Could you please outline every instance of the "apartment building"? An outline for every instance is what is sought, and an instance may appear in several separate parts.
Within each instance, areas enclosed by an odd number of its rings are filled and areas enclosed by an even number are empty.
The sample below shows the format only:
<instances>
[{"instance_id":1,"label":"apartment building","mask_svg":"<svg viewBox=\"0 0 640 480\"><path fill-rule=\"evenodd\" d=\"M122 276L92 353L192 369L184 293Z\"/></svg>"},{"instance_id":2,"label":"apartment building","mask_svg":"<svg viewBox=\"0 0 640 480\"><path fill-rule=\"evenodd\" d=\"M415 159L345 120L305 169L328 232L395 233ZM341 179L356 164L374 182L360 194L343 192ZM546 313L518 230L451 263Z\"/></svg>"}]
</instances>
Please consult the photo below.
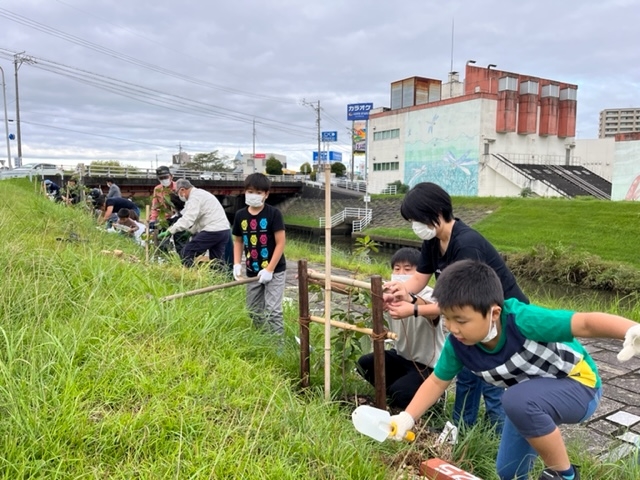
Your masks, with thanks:
<instances>
[{"instance_id":1,"label":"apartment building","mask_svg":"<svg viewBox=\"0 0 640 480\"><path fill-rule=\"evenodd\" d=\"M626 108L622 109L607 109L600 112L599 123L599 138L613 137L618 134L627 133L640 132L640 108Z\"/></svg>"}]
</instances>

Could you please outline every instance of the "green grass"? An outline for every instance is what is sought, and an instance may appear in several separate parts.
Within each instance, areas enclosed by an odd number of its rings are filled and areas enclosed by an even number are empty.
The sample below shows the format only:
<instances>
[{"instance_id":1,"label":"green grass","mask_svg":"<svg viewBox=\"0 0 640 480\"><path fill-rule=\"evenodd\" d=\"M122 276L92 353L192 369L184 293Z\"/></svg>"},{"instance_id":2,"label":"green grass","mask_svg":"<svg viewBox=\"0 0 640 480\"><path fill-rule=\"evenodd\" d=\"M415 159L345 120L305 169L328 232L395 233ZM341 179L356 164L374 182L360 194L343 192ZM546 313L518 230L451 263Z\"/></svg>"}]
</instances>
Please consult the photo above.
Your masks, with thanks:
<instances>
[{"instance_id":1,"label":"green grass","mask_svg":"<svg viewBox=\"0 0 640 480\"><path fill-rule=\"evenodd\" d=\"M0 181L0 268L0 433L0 478L85 479L103 478L178 479L378 479L399 478L392 466L411 453L424 456L411 445L393 442L378 443L356 433L349 418L353 407L323 400L321 326L313 326L312 388L303 394L297 388L299 369L298 347L291 339L297 332L297 305L285 304L286 342L281 352L275 348L273 339L255 330L244 308L244 289L239 287L160 304L158 297L226 281L206 269L184 270L174 258L164 263L144 263L144 251L123 237L98 231L92 218L80 210L56 204L36 195L34 186L23 180ZM494 480L493 463L497 442L474 432L454 457L486 480ZM623 462L605 466L572 445L583 466L583 477L616 480L638 478L638 468ZM341 378L340 352L332 352L332 392L337 401L343 391L372 392L369 386L349 371ZM288 259L309 257L323 263L325 257L291 241L287 246ZM388 266L356 262L360 272L388 274ZM571 299L577 307L612 307L588 299ZM355 259L335 254L335 265L353 268ZM122 259L101 251L124 250ZM639 306L630 313L637 316Z\"/></svg>"},{"instance_id":2,"label":"green grass","mask_svg":"<svg viewBox=\"0 0 640 480\"><path fill-rule=\"evenodd\" d=\"M319 219L317 218L310 217L298 215L288 215L284 214L284 220L287 225L297 225L311 227L320 228Z\"/></svg>"},{"instance_id":3,"label":"green grass","mask_svg":"<svg viewBox=\"0 0 640 480\"><path fill-rule=\"evenodd\" d=\"M640 257L637 253L636 242L628 240L640 238L640 202L614 202L580 198L571 200L554 198L503 198L453 197L454 213L458 210L467 209L491 213L472 226L483 234L501 252L525 252L537 245L555 246L560 245L597 256L604 260L622 263L640 268ZM416 240L408 221L406 227L394 228L375 228L365 229L367 234Z\"/></svg>"}]
</instances>

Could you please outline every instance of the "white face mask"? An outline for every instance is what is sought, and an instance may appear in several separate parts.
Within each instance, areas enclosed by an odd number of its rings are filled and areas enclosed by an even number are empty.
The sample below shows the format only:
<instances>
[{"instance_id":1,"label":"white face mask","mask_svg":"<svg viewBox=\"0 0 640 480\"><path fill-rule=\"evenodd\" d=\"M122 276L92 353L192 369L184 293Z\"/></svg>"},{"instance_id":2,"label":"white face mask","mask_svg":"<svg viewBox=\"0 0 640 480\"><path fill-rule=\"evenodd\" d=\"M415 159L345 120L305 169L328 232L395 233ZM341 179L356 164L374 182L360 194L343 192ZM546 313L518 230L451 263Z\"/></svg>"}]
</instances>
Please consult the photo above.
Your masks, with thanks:
<instances>
[{"instance_id":1,"label":"white face mask","mask_svg":"<svg viewBox=\"0 0 640 480\"><path fill-rule=\"evenodd\" d=\"M251 207L257 207L255 208L262 206L264 202L264 198L262 194L249 193L245 193L245 204Z\"/></svg>"},{"instance_id":2,"label":"white face mask","mask_svg":"<svg viewBox=\"0 0 640 480\"><path fill-rule=\"evenodd\" d=\"M425 224L418 222L413 221L412 224L412 228L415 234L420 238L427 241L432 239L436 236L436 232L435 228L431 228Z\"/></svg>"},{"instance_id":3,"label":"white face mask","mask_svg":"<svg viewBox=\"0 0 640 480\"><path fill-rule=\"evenodd\" d=\"M392 274L391 276L391 280L394 281L405 282L412 277L412 275L396 274Z\"/></svg>"},{"instance_id":4,"label":"white face mask","mask_svg":"<svg viewBox=\"0 0 640 480\"><path fill-rule=\"evenodd\" d=\"M169 179L164 179L160 181L162 186L165 187L169 187L171 184L171 180Z\"/></svg>"},{"instance_id":5,"label":"white face mask","mask_svg":"<svg viewBox=\"0 0 640 480\"><path fill-rule=\"evenodd\" d=\"M490 319L490 326L487 335L479 342L481 343L485 343L489 342L494 339L498 335L496 323L493 319L493 309L492 307L489 315Z\"/></svg>"},{"instance_id":6,"label":"white face mask","mask_svg":"<svg viewBox=\"0 0 640 480\"><path fill-rule=\"evenodd\" d=\"M186 203L188 199L182 195L181 194L177 195L179 196L179 198L181 201Z\"/></svg>"}]
</instances>

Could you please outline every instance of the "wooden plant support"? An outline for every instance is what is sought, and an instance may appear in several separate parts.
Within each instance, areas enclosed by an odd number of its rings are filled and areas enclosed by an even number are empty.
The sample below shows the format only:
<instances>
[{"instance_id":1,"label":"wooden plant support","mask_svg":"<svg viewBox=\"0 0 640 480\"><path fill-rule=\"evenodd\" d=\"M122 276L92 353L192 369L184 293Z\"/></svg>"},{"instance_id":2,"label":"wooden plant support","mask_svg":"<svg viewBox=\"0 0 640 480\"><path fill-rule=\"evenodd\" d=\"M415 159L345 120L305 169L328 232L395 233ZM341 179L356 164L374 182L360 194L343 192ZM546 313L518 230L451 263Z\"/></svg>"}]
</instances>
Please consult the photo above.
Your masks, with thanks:
<instances>
[{"instance_id":1,"label":"wooden plant support","mask_svg":"<svg viewBox=\"0 0 640 480\"><path fill-rule=\"evenodd\" d=\"M378 275L371 277L371 283L365 282L345 277L326 275L308 270L306 260L299 260L298 267L299 313L301 358L300 363L300 387L305 388L309 387L310 367L309 359L310 355L309 328L310 321L327 325L327 318L311 316L309 312L309 294L308 285L314 281L330 279L332 284L331 290L338 292L343 289L339 287L334 288L334 284L345 285L370 290L372 294L372 319L373 325L372 329L358 327L350 324L329 319L330 326L365 333L372 337L374 352L375 386L375 404L377 408L386 409L386 386L384 360L384 339L389 338L396 338L395 334L389 332L384 328L382 286L382 279Z\"/></svg>"},{"instance_id":2,"label":"wooden plant support","mask_svg":"<svg viewBox=\"0 0 640 480\"><path fill-rule=\"evenodd\" d=\"M171 301L177 299L201 294L236 286L254 282L258 281L258 277L254 277L250 278L243 278L239 280L211 286L189 291L175 294L159 298L161 302Z\"/></svg>"},{"instance_id":3,"label":"wooden plant support","mask_svg":"<svg viewBox=\"0 0 640 480\"><path fill-rule=\"evenodd\" d=\"M150 214L150 206L146 204L145 213L145 257L146 263L149 263L149 245L150 241L149 234L149 228L150 224L149 220Z\"/></svg>"}]
</instances>

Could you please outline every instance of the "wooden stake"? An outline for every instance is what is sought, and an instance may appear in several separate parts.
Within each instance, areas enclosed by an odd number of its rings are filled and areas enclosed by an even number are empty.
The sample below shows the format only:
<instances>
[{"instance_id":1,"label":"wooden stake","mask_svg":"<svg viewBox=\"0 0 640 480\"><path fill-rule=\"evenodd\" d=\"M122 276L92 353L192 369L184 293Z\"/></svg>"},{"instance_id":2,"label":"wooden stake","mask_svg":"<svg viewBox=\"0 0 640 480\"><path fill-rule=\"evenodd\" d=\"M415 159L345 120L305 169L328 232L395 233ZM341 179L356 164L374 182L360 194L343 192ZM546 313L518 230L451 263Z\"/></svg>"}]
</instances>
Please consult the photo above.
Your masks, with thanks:
<instances>
[{"instance_id":1,"label":"wooden stake","mask_svg":"<svg viewBox=\"0 0 640 480\"><path fill-rule=\"evenodd\" d=\"M149 246L150 238L149 232L150 232L149 228L150 206L146 204L145 215L145 225L146 229L145 236L145 253L146 263L149 263Z\"/></svg>"},{"instance_id":2,"label":"wooden stake","mask_svg":"<svg viewBox=\"0 0 640 480\"><path fill-rule=\"evenodd\" d=\"M361 327L351 324L338 321L332 320L328 323L330 327L340 328L346 330L354 331L369 335L374 335L374 330L370 328ZM324 317L310 316L309 320L313 322L322 324L327 325L326 319ZM393 332L387 331L385 335L387 339L397 339L397 335Z\"/></svg>"},{"instance_id":3,"label":"wooden stake","mask_svg":"<svg viewBox=\"0 0 640 480\"><path fill-rule=\"evenodd\" d=\"M215 285L194 290L171 295L160 298L161 302L169 301L190 296L197 295L235 286L241 285L258 281L258 277L254 277L250 278L243 278L239 280L231 282Z\"/></svg>"}]
</instances>

